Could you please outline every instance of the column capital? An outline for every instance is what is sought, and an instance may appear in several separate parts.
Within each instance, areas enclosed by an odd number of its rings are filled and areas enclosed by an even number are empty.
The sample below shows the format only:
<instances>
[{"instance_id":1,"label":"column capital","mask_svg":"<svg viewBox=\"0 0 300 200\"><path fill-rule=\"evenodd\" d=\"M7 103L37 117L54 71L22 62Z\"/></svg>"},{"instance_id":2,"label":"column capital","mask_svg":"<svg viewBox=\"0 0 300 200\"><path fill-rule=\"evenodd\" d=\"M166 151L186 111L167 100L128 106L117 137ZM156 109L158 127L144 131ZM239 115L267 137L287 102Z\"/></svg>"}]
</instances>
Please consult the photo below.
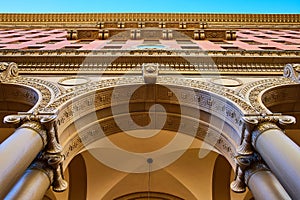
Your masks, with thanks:
<instances>
[{"instance_id":1,"label":"column capital","mask_svg":"<svg viewBox=\"0 0 300 200\"><path fill-rule=\"evenodd\" d=\"M241 143L237 149L237 154L235 158L236 166L237 166L235 180L231 184L231 189L235 192L244 192L247 185L250 177L258 171L265 170L269 170L264 163L264 161L256 150L256 142L258 137L268 130L274 129L281 130L281 127L287 125L295 123L295 118L291 116L287 116L275 113L276 114L267 114L249 115L245 115L242 119L243 123Z\"/></svg>"},{"instance_id":2,"label":"column capital","mask_svg":"<svg viewBox=\"0 0 300 200\"><path fill-rule=\"evenodd\" d=\"M269 114L261 113L263 114L251 115L245 115L242 119L243 124L242 135L242 140L241 144L238 148L237 152L240 154L245 155L249 155L253 153L253 146L255 149L255 145L256 141L260 134L270 129L276 129L281 130L282 127L287 125L294 124L296 121L295 117L286 115L283 115L279 113Z\"/></svg>"},{"instance_id":3,"label":"column capital","mask_svg":"<svg viewBox=\"0 0 300 200\"><path fill-rule=\"evenodd\" d=\"M47 138L47 133L39 119L40 118L36 115L38 114L28 113L19 113L16 115L9 115L4 117L4 123L13 124L16 128L20 129L25 128L30 129L34 131L39 134L42 139L43 143L43 147L45 147L47 144L48 143Z\"/></svg>"},{"instance_id":4,"label":"column capital","mask_svg":"<svg viewBox=\"0 0 300 200\"><path fill-rule=\"evenodd\" d=\"M29 113L25 112L20 112L16 115L11 115L5 116L4 121L6 123L13 124L16 126L20 128L27 128L31 129L35 131L40 135L42 139L47 152L51 153L55 153L63 151L62 150L62 146L58 143L57 128L56 120L57 116L55 113L47 113L37 112Z\"/></svg>"}]
</instances>

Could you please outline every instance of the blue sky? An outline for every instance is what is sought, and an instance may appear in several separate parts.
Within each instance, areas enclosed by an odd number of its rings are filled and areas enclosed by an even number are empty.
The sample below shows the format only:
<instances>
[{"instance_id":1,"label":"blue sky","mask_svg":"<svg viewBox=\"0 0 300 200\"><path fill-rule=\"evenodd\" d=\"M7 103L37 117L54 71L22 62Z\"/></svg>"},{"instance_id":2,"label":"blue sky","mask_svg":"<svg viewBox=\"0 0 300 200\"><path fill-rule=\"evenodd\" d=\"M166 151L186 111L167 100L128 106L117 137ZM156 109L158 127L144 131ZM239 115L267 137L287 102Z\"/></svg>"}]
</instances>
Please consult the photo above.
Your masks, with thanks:
<instances>
[{"instance_id":1,"label":"blue sky","mask_svg":"<svg viewBox=\"0 0 300 200\"><path fill-rule=\"evenodd\" d=\"M37 0L2 0L0 8L0 12L5 12L9 13L16 12L21 13L36 12L40 13L49 12L51 13L56 12L127 12L177 12L224 13L293 13L300 14L300 0L221 0L183 0L179 1L175 0L122 0L72 0L43 0L45 1Z\"/></svg>"}]
</instances>

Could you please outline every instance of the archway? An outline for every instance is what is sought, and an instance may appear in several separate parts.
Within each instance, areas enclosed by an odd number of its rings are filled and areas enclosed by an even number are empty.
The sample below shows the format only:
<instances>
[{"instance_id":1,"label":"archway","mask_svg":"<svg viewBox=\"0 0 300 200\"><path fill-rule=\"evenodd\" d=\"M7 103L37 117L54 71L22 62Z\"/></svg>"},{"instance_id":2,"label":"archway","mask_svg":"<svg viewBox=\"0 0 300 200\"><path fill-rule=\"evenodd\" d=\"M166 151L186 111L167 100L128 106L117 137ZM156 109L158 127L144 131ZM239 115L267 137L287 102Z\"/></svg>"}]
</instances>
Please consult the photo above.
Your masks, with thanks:
<instances>
[{"instance_id":1,"label":"archway","mask_svg":"<svg viewBox=\"0 0 300 200\"><path fill-rule=\"evenodd\" d=\"M40 96L37 90L31 87L23 85L14 84L10 84L0 83L0 133L1 131L0 138L0 143L3 141L13 133L15 129L14 129L12 125L4 124L3 120L5 116L13 114L17 114L17 112L26 112L32 110L38 102Z\"/></svg>"},{"instance_id":2,"label":"archway","mask_svg":"<svg viewBox=\"0 0 300 200\"><path fill-rule=\"evenodd\" d=\"M139 138L139 140L145 136L142 129L151 130L157 130L177 133L170 139L169 143L176 138L178 145L185 140L177 139L185 135L194 139L201 140L212 146L220 153L226 157L232 167L235 168L234 158L236 147L240 144L242 124L240 120L243 112L239 106L223 96L205 90L197 89L197 87L202 87L201 82L190 82L188 86L173 84L137 84L133 81L129 84L125 84L121 81L116 82L109 80L105 83L99 83L100 86L107 85L103 88L97 89L98 86L90 86L92 90L87 87L81 87L78 91L74 90L73 94L58 100L52 104L58 109L58 120L57 120L59 136L61 142L64 148L64 152L66 159L64 166L65 170L75 156L86 149L91 143L116 136L119 132L137 131L137 134L127 134L127 136ZM108 149L125 149L120 143L110 148L102 148L102 152ZM124 164L125 160L120 158L123 156L111 156L108 158L115 158L120 163ZM163 169L179 158L181 154L166 165L157 170ZM231 95L230 97L238 101L241 100ZM181 147L185 152L189 146ZM157 107L152 106L159 104L164 108ZM225 91L216 90L216 92L221 93ZM172 152L177 152L175 147ZM104 158L96 158L102 161ZM141 132L144 136L140 138ZM206 154L202 152L204 158ZM108 165L113 163L104 163ZM163 121L162 127L160 122ZM194 87L190 87L192 83ZM107 155L111 155L110 151ZM126 173L133 169L129 169Z\"/></svg>"},{"instance_id":3,"label":"archway","mask_svg":"<svg viewBox=\"0 0 300 200\"><path fill-rule=\"evenodd\" d=\"M300 96L299 92L300 88L299 84L295 84L293 85L289 85L279 86L266 90L262 95L262 102L266 107L268 109L273 113L280 113L284 115L290 115L295 117L296 119L296 124L288 126L285 130L286 135L290 137L294 142L300 146L300 137L299 133L300 129L300 122L299 124L300 118Z\"/></svg>"}]
</instances>

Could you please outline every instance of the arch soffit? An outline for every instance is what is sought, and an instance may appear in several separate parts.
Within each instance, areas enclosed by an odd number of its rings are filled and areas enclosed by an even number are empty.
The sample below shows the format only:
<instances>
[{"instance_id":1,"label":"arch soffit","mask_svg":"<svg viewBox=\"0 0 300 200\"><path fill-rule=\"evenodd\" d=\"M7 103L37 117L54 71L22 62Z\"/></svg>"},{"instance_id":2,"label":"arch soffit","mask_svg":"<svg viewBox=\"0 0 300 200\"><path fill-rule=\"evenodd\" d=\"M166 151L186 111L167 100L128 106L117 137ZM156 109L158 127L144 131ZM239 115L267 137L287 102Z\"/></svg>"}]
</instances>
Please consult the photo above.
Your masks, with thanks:
<instances>
[{"instance_id":1,"label":"arch soffit","mask_svg":"<svg viewBox=\"0 0 300 200\"><path fill-rule=\"evenodd\" d=\"M175 168L171 168L171 170L169 166L168 167L161 169L163 172L167 174L179 183L185 190L189 191L190 194L197 199L195 196L198 194L195 194L193 190L189 189L189 185L187 185L186 180L181 180L182 177L179 176L173 171L177 169ZM130 176L130 173L125 173L123 174L118 174L118 178L114 178L115 182L116 183L112 185L106 190L109 191L129 176ZM215 162L217 157L219 154L218 152L212 151L212 152L210 151L210 154L206 156L210 157L208 159L214 163L211 165L215 166L216 164ZM190 149L187 150L189 151L197 151L200 149L192 148ZM88 150L83 150L81 153L82 153ZM207 160L203 161L203 162L207 162ZM210 150L212 150L211 149L207 149ZM107 195L106 193L105 195Z\"/></svg>"}]
</instances>

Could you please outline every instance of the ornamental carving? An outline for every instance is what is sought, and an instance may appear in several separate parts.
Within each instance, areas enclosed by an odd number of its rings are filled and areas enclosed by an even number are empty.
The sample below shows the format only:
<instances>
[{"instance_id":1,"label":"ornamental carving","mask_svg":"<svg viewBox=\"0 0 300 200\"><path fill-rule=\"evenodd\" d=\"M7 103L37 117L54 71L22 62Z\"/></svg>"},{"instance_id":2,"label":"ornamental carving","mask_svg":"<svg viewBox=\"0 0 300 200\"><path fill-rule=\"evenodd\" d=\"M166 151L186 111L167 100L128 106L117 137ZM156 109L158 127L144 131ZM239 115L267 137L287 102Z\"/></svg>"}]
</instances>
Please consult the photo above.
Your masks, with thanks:
<instances>
[{"instance_id":1,"label":"ornamental carving","mask_svg":"<svg viewBox=\"0 0 300 200\"><path fill-rule=\"evenodd\" d=\"M300 64L287 64L284 69L284 77L289 78L293 81L297 83L300 83Z\"/></svg>"},{"instance_id":2,"label":"ornamental carving","mask_svg":"<svg viewBox=\"0 0 300 200\"><path fill-rule=\"evenodd\" d=\"M0 83L3 82L7 81L18 76L18 67L16 63L10 62L12 63L0 62Z\"/></svg>"},{"instance_id":3,"label":"ornamental carving","mask_svg":"<svg viewBox=\"0 0 300 200\"><path fill-rule=\"evenodd\" d=\"M236 40L236 31L228 30L222 30L204 29L206 30L203 29L199 30L195 30L194 33L194 39L197 40L202 40L206 39L212 41L232 40Z\"/></svg>"},{"instance_id":4,"label":"ornamental carving","mask_svg":"<svg viewBox=\"0 0 300 200\"><path fill-rule=\"evenodd\" d=\"M62 146L59 144L56 120L57 115L50 113L20 113L17 115L9 115L4 118L4 122L19 125L21 125L20 128L28 128L33 130L37 132L42 138L45 149L41 152L37 159L37 163L30 166L33 168L41 168L49 177L51 181L51 185L53 186L53 190L57 192L61 192L67 189L67 182L63 178L62 164L65 157L62 153ZM49 172L50 169L53 172Z\"/></svg>"},{"instance_id":5,"label":"ornamental carving","mask_svg":"<svg viewBox=\"0 0 300 200\"><path fill-rule=\"evenodd\" d=\"M281 129L278 127L281 127L294 124L296 121L295 117L278 114L274 113L276 114L270 114L250 115L246 115L242 118L243 122L242 137L242 142L237 151L240 155L249 155L253 154L253 148L259 135L266 131L270 129Z\"/></svg>"},{"instance_id":6,"label":"ornamental carving","mask_svg":"<svg viewBox=\"0 0 300 200\"><path fill-rule=\"evenodd\" d=\"M149 63L151 64L144 64L142 69L143 75L144 80L146 84L155 84L158 76L159 70L158 65L153 63Z\"/></svg>"},{"instance_id":7,"label":"ornamental carving","mask_svg":"<svg viewBox=\"0 0 300 200\"><path fill-rule=\"evenodd\" d=\"M262 160L261 156L256 153L254 153L250 155L238 155L235 157L235 161L237 166L236 172L235 179L230 185L231 189L235 192L238 193L242 193L246 191L246 184L247 186L249 180L252 175L259 171L265 171L269 170Z\"/></svg>"},{"instance_id":8,"label":"ornamental carving","mask_svg":"<svg viewBox=\"0 0 300 200\"><path fill-rule=\"evenodd\" d=\"M257 112L262 113L271 113L265 106L262 101L259 97L265 91L270 88L273 88L279 86L294 84L290 79L286 78L276 78L272 79L266 79L259 81L254 82L246 85L239 93L247 99L248 99L250 103Z\"/></svg>"},{"instance_id":9,"label":"ornamental carving","mask_svg":"<svg viewBox=\"0 0 300 200\"><path fill-rule=\"evenodd\" d=\"M108 39L109 35L110 35L109 30L89 29L79 29L77 30L68 30L67 33L67 39L70 40L94 40L98 39L103 40Z\"/></svg>"}]
</instances>

